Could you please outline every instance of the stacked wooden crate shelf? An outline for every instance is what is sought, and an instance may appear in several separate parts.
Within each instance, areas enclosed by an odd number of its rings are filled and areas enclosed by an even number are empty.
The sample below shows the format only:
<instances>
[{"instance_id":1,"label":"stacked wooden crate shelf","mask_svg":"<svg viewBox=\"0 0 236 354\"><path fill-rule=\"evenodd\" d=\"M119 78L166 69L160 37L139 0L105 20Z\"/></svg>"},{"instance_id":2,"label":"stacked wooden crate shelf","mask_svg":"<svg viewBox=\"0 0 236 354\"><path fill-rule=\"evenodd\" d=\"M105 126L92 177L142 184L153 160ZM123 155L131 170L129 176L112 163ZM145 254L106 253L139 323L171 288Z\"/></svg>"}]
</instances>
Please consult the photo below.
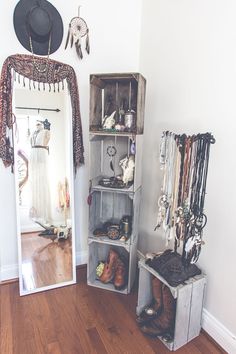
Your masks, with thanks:
<instances>
[{"instance_id":1,"label":"stacked wooden crate shelf","mask_svg":"<svg viewBox=\"0 0 236 354\"><path fill-rule=\"evenodd\" d=\"M87 281L89 285L113 291L118 291L125 294L129 294L135 279L137 260L138 224L140 200L141 196L141 174L144 112L145 92L145 80L141 74L137 73L128 73L122 74L94 74L90 76L90 121L89 148L90 164L89 172L91 201L89 210L88 263L88 274ZM110 248L114 249L122 258L126 260L127 272L127 283L125 288L121 290L116 290L112 283L104 284L96 277L96 267L100 261L106 261ZM109 186L110 187L103 186L100 182L102 178L112 178L116 176L122 176L123 171L119 164L120 160L134 153L135 168L134 171L134 178L132 182L120 188ZM107 222L110 222L118 224L124 215L130 217L130 232L128 238L114 240L110 239L106 236L95 236L93 232ZM122 131L114 129L104 129L102 124L104 116L109 116L116 110L116 120L118 119L119 111L121 105L124 111L131 109L134 111L134 123L130 129L126 129ZM107 154L107 150L110 146L115 147L116 152L113 158ZM135 153L131 151L131 145L135 146Z\"/></svg>"}]
</instances>

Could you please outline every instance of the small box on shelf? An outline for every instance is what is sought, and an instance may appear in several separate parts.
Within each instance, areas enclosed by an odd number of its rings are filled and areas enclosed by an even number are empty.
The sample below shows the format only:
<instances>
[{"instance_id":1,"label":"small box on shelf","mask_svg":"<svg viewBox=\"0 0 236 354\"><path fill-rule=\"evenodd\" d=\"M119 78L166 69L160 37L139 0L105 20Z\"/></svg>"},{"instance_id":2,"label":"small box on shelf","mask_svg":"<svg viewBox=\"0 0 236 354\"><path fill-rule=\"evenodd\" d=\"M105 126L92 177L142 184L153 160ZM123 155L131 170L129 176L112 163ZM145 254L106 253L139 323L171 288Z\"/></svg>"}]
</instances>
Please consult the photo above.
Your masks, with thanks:
<instances>
[{"instance_id":1,"label":"small box on shelf","mask_svg":"<svg viewBox=\"0 0 236 354\"><path fill-rule=\"evenodd\" d=\"M164 337L159 337L160 340L167 346L169 350L174 351L187 343L199 335L201 328L202 311L206 282L206 276L202 274L189 279L183 284L181 284L176 287L172 287L152 268L145 264L145 260L141 260L139 263L139 280L138 301L136 311L137 315L140 315L144 308L148 306L152 301L153 297L152 290L152 281L151 283L152 276L156 277L168 286L173 296L176 300L176 308L174 332L174 336L171 341L166 341Z\"/></svg>"},{"instance_id":2,"label":"small box on shelf","mask_svg":"<svg viewBox=\"0 0 236 354\"><path fill-rule=\"evenodd\" d=\"M90 131L106 131L112 133L123 133L128 132L136 134L143 134L144 109L145 101L145 96L146 80L140 73L120 73L118 74L94 74L90 75Z\"/></svg>"}]
</instances>

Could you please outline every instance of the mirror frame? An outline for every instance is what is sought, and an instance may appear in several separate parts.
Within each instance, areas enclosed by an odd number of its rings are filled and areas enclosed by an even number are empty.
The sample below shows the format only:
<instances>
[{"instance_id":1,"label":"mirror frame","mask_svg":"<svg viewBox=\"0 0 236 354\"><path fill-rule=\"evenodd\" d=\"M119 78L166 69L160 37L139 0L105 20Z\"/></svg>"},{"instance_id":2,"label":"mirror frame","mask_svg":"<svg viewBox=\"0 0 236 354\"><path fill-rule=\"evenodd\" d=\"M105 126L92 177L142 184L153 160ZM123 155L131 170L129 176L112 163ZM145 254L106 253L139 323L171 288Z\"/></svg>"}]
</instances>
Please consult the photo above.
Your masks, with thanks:
<instances>
[{"instance_id":1,"label":"mirror frame","mask_svg":"<svg viewBox=\"0 0 236 354\"><path fill-rule=\"evenodd\" d=\"M74 179L73 157L73 148L72 143L73 135L72 126L72 122L70 118L68 118L69 130L68 128L69 133L68 135L70 143L69 154L70 155L69 162L69 171L70 179L69 177L70 193L70 201L71 223L72 230L71 239L71 246L72 254L71 252L72 260L72 278L70 281L66 281L59 283L55 283L51 285L48 285L30 290L25 290L23 286L22 258L21 228L20 212L19 201L19 188L18 171L15 165L14 174L15 189L16 211L17 240L18 248L18 258L19 280L19 284L20 296L22 296L44 291L62 287L69 285L72 285L76 283L76 262L75 239L75 217L74 194L74 185L75 177ZM13 143L14 149L14 161L17 161L17 144L15 141L16 137L15 130L13 135L14 139ZM68 117L70 117L70 106L68 100L66 100L66 110L68 113ZM15 118L17 122L17 114L14 112ZM12 100L14 105L14 92Z\"/></svg>"},{"instance_id":2,"label":"mirror frame","mask_svg":"<svg viewBox=\"0 0 236 354\"><path fill-rule=\"evenodd\" d=\"M31 55L21 54L16 54L8 57L3 64L1 73L0 88L0 157L5 167L11 166L11 171L14 172L14 160L16 152L13 143L13 134L15 119L13 112L12 104L14 80L22 78L24 86L26 77L29 81L29 87L32 83L33 86L43 84L43 89L48 84L49 91L59 89L61 85L63 90L66 81L71 100L71 114L72 118L71 131L71 153L73 156L73 164L70 160L72 172L71 177L73 185L71 185L71 207L72 226L74 234L72 238L74 245L72 248L72 258L75 265L75 233L74 184L75 174L77 170L84 162L84 150L82 132L82 127L80 113L80 102L76 75L74 69L68 65L48 58ZM76 283L76 270L74 265L73 270L73 280L62 284L58 286L58 284L37 289L33 292L37 292ZM17 233L19 234L19 212L16 210ZM18 191L18 183L15 172L15 191ZM21 295L25 295L32 292L26 292L21 288ZM45 71L38 70L38 68L45 68ZM20 268L19 275L22 276ZM17 199L19 197L17 192Z\"/></svg>"}]
</instances>

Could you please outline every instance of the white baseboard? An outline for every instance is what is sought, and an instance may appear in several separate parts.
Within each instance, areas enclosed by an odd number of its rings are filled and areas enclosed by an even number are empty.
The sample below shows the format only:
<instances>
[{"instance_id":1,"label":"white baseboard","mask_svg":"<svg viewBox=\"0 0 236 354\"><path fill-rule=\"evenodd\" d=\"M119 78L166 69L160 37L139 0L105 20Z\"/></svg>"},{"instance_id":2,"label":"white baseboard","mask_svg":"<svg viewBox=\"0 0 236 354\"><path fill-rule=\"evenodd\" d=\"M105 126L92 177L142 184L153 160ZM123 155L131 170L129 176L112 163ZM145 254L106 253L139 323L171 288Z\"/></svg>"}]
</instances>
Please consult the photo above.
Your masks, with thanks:
<instances>
[{"instance_id":1,"label":"white baseboard","mask_svg":"<svg viewBox=\"0 0 236 354\"><path fill-rule=\"evenodd\" d=\"M19 277L18 266L18 264L15 264L11 265L3 266L1 267L0 276L0 281L4 281L17 278Z\"/></svg>"},{"instance_id":2,"label":"white baseboard","mask_svg":"<svg viewBox=\"0 0 236 354\"><path fill-rule=\"evenodd\" d=\"M79 251L81 252L77 252L76 255L76 266L81 265L87 264L88 258L88 251Z\"/></svg>"},{"instance_id":3,"label":"white baseboard","mask_svg":"<svg viewBox=\"0 0 236 354\"><path fill-rule=\"evenodd\" d=\"M203 309L202 328L228 353L231 354L235 354L236 352L236 336L232 333L224 326L213 316L205 309Z\"/></svg>"}]
</instances>

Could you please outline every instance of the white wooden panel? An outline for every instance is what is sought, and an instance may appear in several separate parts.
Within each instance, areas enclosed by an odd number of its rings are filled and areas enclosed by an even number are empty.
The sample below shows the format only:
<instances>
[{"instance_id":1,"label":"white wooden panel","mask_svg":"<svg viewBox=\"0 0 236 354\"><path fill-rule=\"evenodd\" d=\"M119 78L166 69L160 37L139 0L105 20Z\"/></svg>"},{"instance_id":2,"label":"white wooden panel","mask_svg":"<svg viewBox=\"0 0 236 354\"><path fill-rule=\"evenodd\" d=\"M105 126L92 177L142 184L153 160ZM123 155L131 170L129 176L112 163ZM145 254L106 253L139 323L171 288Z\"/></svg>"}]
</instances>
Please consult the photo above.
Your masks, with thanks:
<instances>
[{"instance_id":1,"label":"white wooden panel","mask_svg":"<svg viewBox=\"0 0 236 354\"><path fill-rule=\"evenodd\" d=\"M190 317L189 326L188 341L189 341L198 336L200 332L201 326L202 311L203 305L204 292L206 283L206 278L202 278L196 281L193 281L192 293L191 302L191 306Z\"/></svg>"},{"instance_id":2,"label":"white wooden panel","mask_svg":"<svg viewBox=\"0 0 236 354\"><path fill-rule=\"evenodd\" d=\"M135 164L135 170L134 187L134 191L136 191L142 184L142 165L143 147L143 135L136 135L135 141L136 145Z\"/></svg>"},{"instance_id":3,"label":"white wooden panel","mask_svg":"<svg viewBox=\"0 0 236 354\"><path fill-rule=\"evenodd\" d=\"M136 243L130 246L130 250L129 265L129 270L128 287L128 293L130 292L134 283L137 269L137 241Z\"/></svg>"},{"instance_id":4,"label":"white wooden panel","mask_svg":"<svg viewBox=\"0 0 236 354\"><path fill-rule=\"evenodd\" d=\"M144 268L143 269L142 263L139 262L139 278L138 297L138 301L137 305L136 310L137 315L140 315L142 311L145 307L151 303L153 296L152 292L151 273L149 272Z\"/></svg>"},{"instance_id":5,"label":"white wooden panel","mask_svg":"<svg viewBox=\"0 0 236 354\"><path fill-rule=\"evenodd\" d=\"M188 342L188 338L189 318L191 302L192 285L191 283L184 286L178 290L178 294L176 308L175 330L174 337L174 351Z\"/></svg>"}]
</instances>

